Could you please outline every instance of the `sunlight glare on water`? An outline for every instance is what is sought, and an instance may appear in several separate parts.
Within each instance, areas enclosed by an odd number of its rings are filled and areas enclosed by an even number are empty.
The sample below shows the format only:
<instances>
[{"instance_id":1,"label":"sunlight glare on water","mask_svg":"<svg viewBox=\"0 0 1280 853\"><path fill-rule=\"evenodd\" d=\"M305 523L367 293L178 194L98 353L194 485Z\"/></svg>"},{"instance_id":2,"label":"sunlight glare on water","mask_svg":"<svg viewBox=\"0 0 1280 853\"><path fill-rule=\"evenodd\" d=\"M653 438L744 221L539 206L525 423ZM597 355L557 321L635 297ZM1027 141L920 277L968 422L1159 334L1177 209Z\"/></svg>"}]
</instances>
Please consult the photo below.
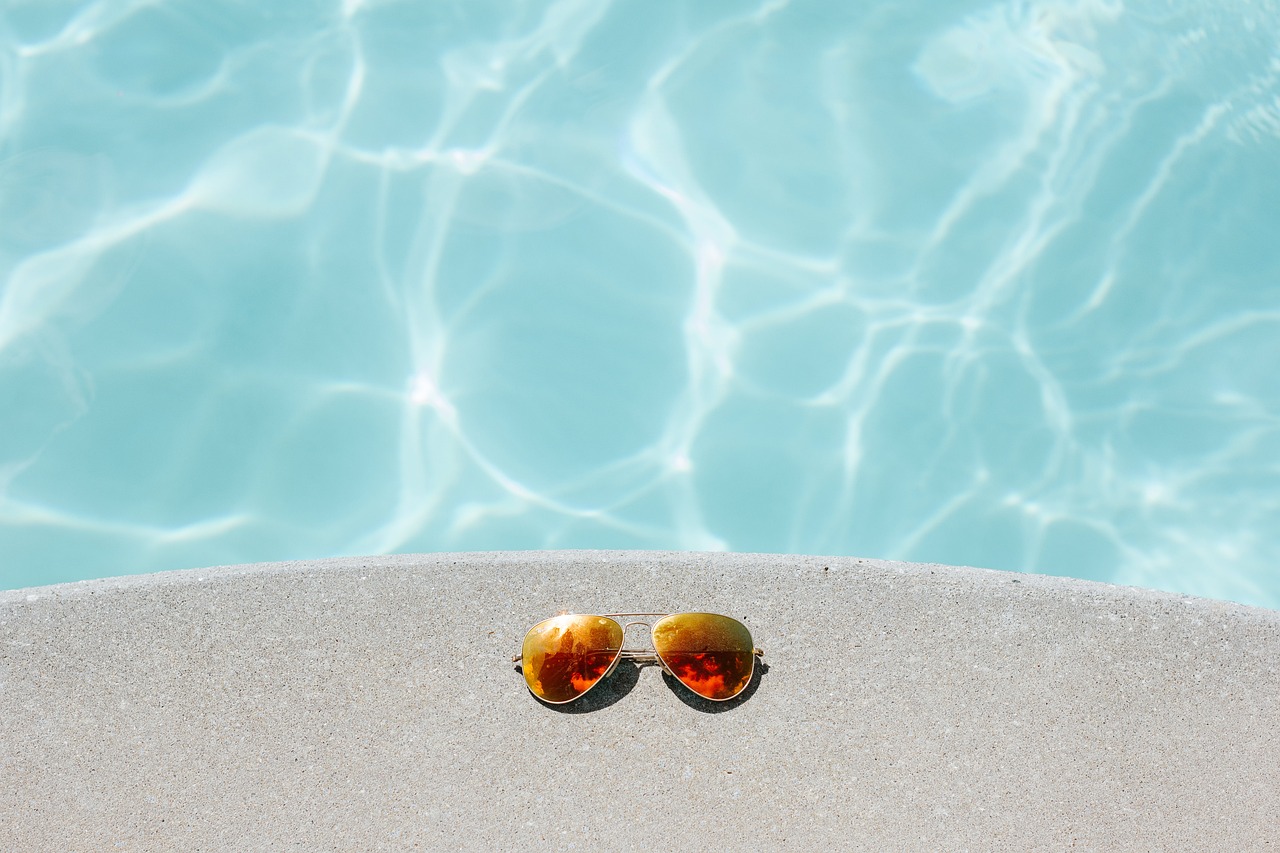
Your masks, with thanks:
<instances>
[{"instance_id":1,"label":"sunlight glare on water","mask_svg":"<svg viewBox=\"0 0 1280 853\"><path fill-rule=\"evenodd\" d=\"M350 0L282 4L181 0L13 0L0 6L0 587L197 566L378 552L604 547L845 554L1062 574L1280 607L1280 8L1271 0L1187 4L1161 0L944 0L649 3Z\"/></svg>"}]
</instances>

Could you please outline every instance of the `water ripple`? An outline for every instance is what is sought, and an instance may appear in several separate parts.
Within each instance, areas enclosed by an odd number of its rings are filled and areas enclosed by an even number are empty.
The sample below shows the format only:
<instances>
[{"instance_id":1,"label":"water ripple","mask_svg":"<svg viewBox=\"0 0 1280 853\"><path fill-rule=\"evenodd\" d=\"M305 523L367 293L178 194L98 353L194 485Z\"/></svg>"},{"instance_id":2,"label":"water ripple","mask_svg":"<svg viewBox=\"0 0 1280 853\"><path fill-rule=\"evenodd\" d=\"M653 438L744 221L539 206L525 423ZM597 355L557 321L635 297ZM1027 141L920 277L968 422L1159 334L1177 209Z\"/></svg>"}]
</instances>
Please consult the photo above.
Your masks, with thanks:
<instances>
[{"instance_id":1,"label":"water ripple","mask_svg":"<svg viewBox=\"0 0 1280 853\"><path fill-rule=\"evenodd\" d=\"M388 551L568 547L631 547L859 554L1071 575L1280 606L1280 247L1280 171L1280 17L1274 1L1186 7L1157 0L1011 0L983 3L716 2L669 10L590 0L447 4L360 0L285 8L229 3L19 0L0 9L0 578L6 587L197 565Z\"/></svg>"}]
</instances>

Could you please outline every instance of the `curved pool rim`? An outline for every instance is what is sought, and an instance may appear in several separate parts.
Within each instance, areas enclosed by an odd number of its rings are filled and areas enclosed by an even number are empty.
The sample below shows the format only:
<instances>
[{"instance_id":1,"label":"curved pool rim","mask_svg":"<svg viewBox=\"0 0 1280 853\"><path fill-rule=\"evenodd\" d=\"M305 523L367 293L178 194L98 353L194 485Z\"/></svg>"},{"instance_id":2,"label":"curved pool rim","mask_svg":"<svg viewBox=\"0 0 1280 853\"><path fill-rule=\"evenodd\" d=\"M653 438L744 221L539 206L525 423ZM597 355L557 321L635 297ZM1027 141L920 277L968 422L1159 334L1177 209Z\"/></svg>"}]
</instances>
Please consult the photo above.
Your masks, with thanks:
<instances>
[{"instance_id":1,"label":"curved pool rim","mask_svg":"<svg viewBox=\"0 0 1280 853\"><path fill-rule=\"evenodd\" d=\"M1280 612L1224 602L1062 578L848 558L672 552L567 551L401 555L228 567L107 579L0 593L0 711L11 724L0 775L0 839L9 848L194 846L499 847L541 839L636 849L678 836L694 842L777 848L830 843L909 849L962 845L1092 849L1186 848L1211 834L1237 850L1263 845L1280 810L1280 747L1270 731L1280 709ZM559 712L532 700L510 658L528 625L560 609L610 611L666 608L719 610L746 620L769 663L742 700L717 709L690 699L650 667L621 671L577 708Z\"/></svg>"}]
</instances>

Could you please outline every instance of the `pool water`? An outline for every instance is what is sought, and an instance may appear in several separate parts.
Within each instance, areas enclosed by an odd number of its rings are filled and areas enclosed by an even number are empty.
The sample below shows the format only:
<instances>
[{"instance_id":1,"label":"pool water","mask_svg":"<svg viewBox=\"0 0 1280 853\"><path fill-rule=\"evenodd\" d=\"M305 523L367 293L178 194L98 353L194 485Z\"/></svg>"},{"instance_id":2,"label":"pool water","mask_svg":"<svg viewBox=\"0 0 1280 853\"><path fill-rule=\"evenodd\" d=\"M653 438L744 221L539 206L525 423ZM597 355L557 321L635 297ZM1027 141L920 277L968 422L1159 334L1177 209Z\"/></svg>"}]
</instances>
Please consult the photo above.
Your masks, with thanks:
<instances>
[{"instance_id":1,"label":"pool water","mask_svg":"<svg viewBox=\"0 0 1280 853\"><path fill-rule=\"evenodd\" d=\"M365 553L488 549L649 548L847 554L1069 575L1280 607L1280 7L1272 0L945 0L648 3L632 0L253 3L246 0L9 0L0 9L0 579L5 588L184 567Z\"/></svg>"}]
</instances>

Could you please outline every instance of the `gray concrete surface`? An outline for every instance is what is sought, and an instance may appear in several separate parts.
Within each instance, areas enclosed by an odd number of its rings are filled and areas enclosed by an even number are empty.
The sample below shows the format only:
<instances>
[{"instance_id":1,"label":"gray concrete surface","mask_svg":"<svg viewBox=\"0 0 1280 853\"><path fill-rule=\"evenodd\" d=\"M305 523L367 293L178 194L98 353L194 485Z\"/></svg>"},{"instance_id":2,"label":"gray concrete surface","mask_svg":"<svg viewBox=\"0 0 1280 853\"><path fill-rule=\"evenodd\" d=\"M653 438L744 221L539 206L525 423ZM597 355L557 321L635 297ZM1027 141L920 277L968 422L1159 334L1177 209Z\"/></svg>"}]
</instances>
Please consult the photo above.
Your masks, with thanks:
<instances>
[{"instance_id":1,"label":"gray concrete surface","mask_svg":"<svg viewBox=\"0 0 1280 853\"><path fill-rule=\"evenodd\" d=\"M627 552L540 552L375 557L158 574L0 593L0 851L502 849L1231 850L1280 849L1280 613L1219 602L1055 578L842 558ZM626 667L569 711L535 702L510 658L530 624L564 609L584 612L707 609L739 616L751 627L769 665L742 700L722 707L696 700L653 667Z\"/></svg>"}]
</instances>

